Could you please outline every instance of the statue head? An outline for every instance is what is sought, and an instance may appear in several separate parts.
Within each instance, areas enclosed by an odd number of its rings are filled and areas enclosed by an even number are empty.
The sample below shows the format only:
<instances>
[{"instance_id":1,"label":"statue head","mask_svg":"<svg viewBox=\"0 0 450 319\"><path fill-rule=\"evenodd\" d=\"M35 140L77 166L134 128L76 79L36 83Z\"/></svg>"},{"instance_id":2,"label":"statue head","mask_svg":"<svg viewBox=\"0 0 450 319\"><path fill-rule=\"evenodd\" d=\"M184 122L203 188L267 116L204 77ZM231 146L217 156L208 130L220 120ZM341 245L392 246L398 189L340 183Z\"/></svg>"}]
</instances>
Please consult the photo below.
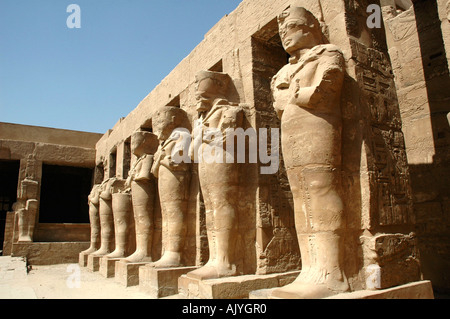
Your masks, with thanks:
<instances>
[{"instance_id":1,"label":"statue head","mask_svg":"<svg viewBox=\"0 0 450 319\"><path fill-rule=\"evenodd\" d=\"M156 134L159 140L163 141L167 139L175 128L184 128L189 129L189 119L186 112L178 107L170 106L166 106L161 108L156 111L152 118L153 128L154 133Z\"/></svg>"},{"instance_id":2,"label":"statue head","mask_svg":"<svg viewBox=\"0 0 450 319\"><path fill-rule=\"evenodd\" d=\"M196 76L196 98L198 103L197 108L197 112L205 112L209 111L213 104L216 99L225 99L226 94L228 90L228 86L230 81L230 78L228 74L220 72L206 71L200 71Z\"/></svg>"},{"instance_id":3,"label":"statue head","mask_svg":"<svg viewBox=\"0 0 450 319\"><path fill-rule=\"evenodd\" d=\"M313 48L315 46L323 43L323 37L321 30L320 23L312 13L302 7L289 7L278 16L279 31L283 46L286 52L291 55L300 50Z\"/></svg>"},{"instance_id":4,"label":"statue head","mask_svg":"<svg viewBox=\"0 0 450 319\"><path fill-rule=\"evenodd\" d=\"M140 157L145 154L154 154L158 147L159 143L156 135L150 132L138 130L132 134L131 139L131 149L132 153L138 157Z\"/></svg>"}]
</instances>

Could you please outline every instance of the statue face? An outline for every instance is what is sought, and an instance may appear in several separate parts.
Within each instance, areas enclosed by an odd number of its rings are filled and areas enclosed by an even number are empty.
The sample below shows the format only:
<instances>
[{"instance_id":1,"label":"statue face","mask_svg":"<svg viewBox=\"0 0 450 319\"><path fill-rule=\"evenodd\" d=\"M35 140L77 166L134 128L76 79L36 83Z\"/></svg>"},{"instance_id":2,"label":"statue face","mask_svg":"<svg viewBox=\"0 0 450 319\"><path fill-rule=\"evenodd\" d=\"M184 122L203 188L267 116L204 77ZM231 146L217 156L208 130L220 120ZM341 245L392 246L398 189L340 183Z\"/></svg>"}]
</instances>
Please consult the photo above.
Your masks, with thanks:
<instances>
[{"instance_id":1,"label":"statue face","mask_svg":"<svg viewBox=\"0 0 450 319\"><path fill-rule=\"evenodd\" d=\"M317 39L315 30L300 20L286 20L284 24L280 27L280 34L282 41L283 47L287 53L292 54L299 50L312 48L320 43Z\"/></svg>"},{"instance_id":2,"label":"statue face","mask_svg":"<svg viewBox=\"0 0 450 319\"><path fill-rule=\"evenodd\" d=\"M161 112L158 116L154 118L154 122L153 129L159 140L163 141L167 139L170 135L174 128L174 119L170 112Z\"/></svg>"},{"instance_id":3,"label":"statue face","mask_svg":"<svg viewBox=\"0 0 450 319\"><path fill-rule=\"evenodd\" d=\"M214 91L214 84L213 79L209 78L205 78L198 83L196 91L197 108L197 112L207 112L210 110L215 99L218 95L218 93Z\"/></svg>"},{"instance_id":4,"label":"statue face","mask_svg":"<svg viewBox=\"0 0 450 319\"><path fill-rule=\"evenodd\" d=\"M149 132L141 131L137 131L132 135L131 142L131 150L133 154L139 157L145 154L153 154L158 146L158 142L156 138L155 134Z\"/></svg>"},{"instance_id":5,"label":"statue face","mask_svg":"<svg viewBox=\"0 0 450 319\"><path fill-rule=\"evenodd\" d=\"M283 46L286 52L292 55L296 52L303 49L309 49L321 43L321 40L319 26L318 22L314 16L308 11L300 7L295 7L293 8L289 8L280 15L278 19L279 27L279 31Z\"/></svg>"}]
</instances>

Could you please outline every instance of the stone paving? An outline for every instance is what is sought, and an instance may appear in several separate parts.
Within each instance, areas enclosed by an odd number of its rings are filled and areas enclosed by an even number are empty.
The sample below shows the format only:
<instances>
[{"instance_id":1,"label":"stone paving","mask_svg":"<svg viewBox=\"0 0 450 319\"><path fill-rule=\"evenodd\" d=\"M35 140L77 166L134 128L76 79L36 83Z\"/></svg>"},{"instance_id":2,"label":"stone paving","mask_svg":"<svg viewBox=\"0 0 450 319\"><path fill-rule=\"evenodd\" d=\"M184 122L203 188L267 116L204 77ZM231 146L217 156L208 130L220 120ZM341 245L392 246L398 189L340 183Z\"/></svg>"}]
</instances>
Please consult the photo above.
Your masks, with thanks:
<instances>
[{"instance_id":1,"label":"stone paving","mask_svg":"<svg viewBox=\"0 0 450 319\"><path fill-rule=\"evenodd\" d=\"M22 257L0 256L0 299L35 299L37 298L33 288L29 287L27 281L28 277L27 272L27 267L26 260Z\"/></svg>"},{"instance_id":2,"label":"stone paving","mask_svg":"<svg viewBox=\"0 0 450 319\"><path fill-rule=\"evenodd\" d=\"M93 273L82 267L77 264L64 264L40 266L32 266L27 274L27 264L25 259L21 257L0 256L0 299L149 299L148 295L139 291L139 286L126 288L115 282L113 278L104 278L97 272Z\"/></svg>"}]
</instances>

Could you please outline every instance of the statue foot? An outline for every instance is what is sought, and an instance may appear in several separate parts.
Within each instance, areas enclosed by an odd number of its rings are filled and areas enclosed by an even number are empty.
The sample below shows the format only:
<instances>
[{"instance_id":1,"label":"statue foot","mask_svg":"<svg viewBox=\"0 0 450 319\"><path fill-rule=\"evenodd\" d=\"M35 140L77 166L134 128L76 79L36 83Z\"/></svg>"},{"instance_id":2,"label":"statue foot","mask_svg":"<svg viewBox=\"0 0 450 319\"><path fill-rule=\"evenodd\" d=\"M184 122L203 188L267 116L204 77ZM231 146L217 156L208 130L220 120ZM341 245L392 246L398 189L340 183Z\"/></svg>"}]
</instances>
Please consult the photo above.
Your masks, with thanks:
<instances>
[{"instance_id":1,"label":"statue foot","mask_svg":"<svg viewBox=\"0 0 450 319\"><path fill-rule=\"evenodd\" d=\"M106 255L105 257L110 258L125 258L126 256L125 257L125 252L121 250L116 250L111 253Z\"/></svg>"},{"instance_id":2,"label":"statue foot","mask_svg":"<svg viewBox=\"0 0 450 319\"><path fill-rule=\"evenodd\" d=\"M317 272L311 271L306 271L301 273L297 279L292 283L276 289L272 292L271 296L275 298L290 299L319 299L329 297L336 294L348 291L349 287L346 279L339 270L338 274L340 276L333 277L331 273L326 279L324 276L316 277L310 275L317 275Z\"/></svg>"},{"instance_id":3,"label":"statue foot","mask_svg":"<svg viewBox=\"0 0 450 319\"><path fill-rule=\"evenodd\" d=\"M169 252L169 251L164 253L162 257L157 261L150 265L156 268L165 268L178 267L182 266L180 260L181 258L180 253L176 252Z\"/></svg>"},{"instance_id":4,"label":"statue foot","mask_svg":"<svg viewBox=\"0 0 450 319\"><path fill-rule=\"evenodd\" d=\"M211 263L211 264L207 263L207 264L200 268L188 273L187 276L195 279L202 280L214 279L226 277L235 276L237 273L235 265L220 265Z\"/></svg>"},{"instance_id":5,"label":"statue foot","mask_svg":"<svg viewBox=\"0 0 450 319\"><path fill-rule=\"evenodd\" d=\"M333 295L337 293L331 290L324 284L313 284L305 283L295 282L280 288L275 289L270 296L275 298L290 299L319 299L328 297Z\"/></svg>"},{"instance_id":6,"label":"statue foot","mask_svg":"<svg viewBox=\"0 0 450 319\"><path fill-rule=\"evenodd\" d=\"M21 236L18 238L18 242L33 242L32 238L30 237L32 236L26 235L25 236Z\"/></svg>"},{"instance_id":7,"label":"statue foot","mask_svg":"<svg viewBox=\"0 0 450 319\"><path fill-rule=\"evenodd\" d=\"M99 257L104 256L112 252L109 249L105 248L100 248L100 249L94 252L93 255Z\"/></svg>"},{"instance_id":8,"label":"statue foot","mask_svg":"<svg viewBox=\"0 0 450 319\"><path fill-rule=\"evenodd\" d=\"M123 260L127 261L125 262L134 263L141 263L139 262L146 263L150 263L152 262L152 258L146 254L140 251L137 251Z\"/></svg>"},{"instance_id":9,"label":"statue foot","mask_svg":"<svg viewBox=\"0 0 450 319\"><path fill-rule=\"evenodd\" d=\"M81 254L83 254L87 255L93 253L97 250L95 247L91 247L86 250L81 252Z\"/></svg>"}]
</instances>

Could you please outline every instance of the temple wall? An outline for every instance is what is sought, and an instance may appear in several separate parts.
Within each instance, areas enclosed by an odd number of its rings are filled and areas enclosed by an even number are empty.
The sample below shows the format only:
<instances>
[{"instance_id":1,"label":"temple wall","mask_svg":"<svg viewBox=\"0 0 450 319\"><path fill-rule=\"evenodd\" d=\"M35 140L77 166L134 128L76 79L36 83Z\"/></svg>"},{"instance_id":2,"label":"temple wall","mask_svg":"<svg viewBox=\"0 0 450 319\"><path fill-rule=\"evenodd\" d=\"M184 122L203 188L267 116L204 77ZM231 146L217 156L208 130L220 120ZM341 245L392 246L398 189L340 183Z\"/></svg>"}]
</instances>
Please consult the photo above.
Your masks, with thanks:
<instances>
[{"instance_id":1,"label":"temple wall","mask_svg":"<svg viewBox=\"0 0 450 319\"><path fill-rule=\"evenodd\" d=\"M412 192L414 203L415 229L417 236L422 270L425 279L432 280L434 289L447 292L450 286L445 269L449 268L448 261L450 239L448 235L449 223L448 199L449 153L449 126L447 115L450 110L449 103L450 99L449 90L450 85L448 69L448 25L446 1L417 1L406 11L395 12L386 7L384 14L390 56L395 77L403 125L408 162L410 167Z\"/></svg>"},{"instance_id":2,"label":"temple wall","mask_svg":"<svg viewBox=\"0 0 450 319\"><path fill-rule=\"evenodd\" d=\"M368 28L366 21L369 15L365 10L369 4L380 4L380 1L334 1L328 0L268 1L245 0L231 13L220 20L205 36L204 40L156 87L143 100L127 117L121 119L97 143L96 163L101 164L115 152L117 162L127 160L121 157L123 145L137 129L151 130L151 120L154 110L167 105L178 106L185 110L193 120L196 116L194 86L195 74L201 70L221 71L230 74L234 84L228 94L228 99L244 107L248 127L280 128L271 103L269 84L272 76L288 61L278 35L276 18L289 4L304 6L326 25L325 33L330 43L338 45L344 53L346 73L341 104L343 119L343 164L341 173L346 216L346 270L351 287L355 290L367 288L368 268L377 270L380 278L379 289L421 279L417 247L417 239L414 234L417 211L417 191L410 181L416 177L414 163L430 163L434 157L430 121L426 117L425 74L415 74L416 67L421 60L417 46L406 49L402 43L418 41L413 26L414 15L410 9L396 16L391 24L387 18L386 29ZM294 230L292 197L282 164L277 174L264 176L258 172L259 165L244 166L245 176L241 193L243 205L241 211L247 238L240 238L241 248L246 256L243 267L246 273L264 274L299 269L301 261ZM197 238L196 257L197 265L207 260L200 198L196 197L196 234ZM108 176L120 176L124 174L123 163L112 166L115 172L108 172ZM401 105L415 105L415 111ZM424 133L419 136L415 133L418 129Z\"/></svg>"},{"instance_id":3,"label":"temple wall","mask_svg":"<svg viewBox=\"0 0 450 319\"><path fill-rule=\"evenodd\" d=\"M33 240L37 242L82 242L89 241L89 226L88 222L80 223L69 222L65 224L61 222L45 223L39 223L40 214L47 215L47 211L40 209L42 191L49 191L42 189L43 181L48 176L43 176L43 167L67 167L88 172L95 167L95 145L100 138L102 134L89 133L7 123L0 123L0 160L8 162L18 162L17 198L24 192L22 182L28 178L37 182L38 188L35 199L39 202L35 218L32 222L34 226ZM5 220L4 256L15 252L13 246L18 240L18 218L16 213L10 212ZM62 205L56 213L58 218L64 220L65 209ZM92 182L92 173L88 178L87 184ZM62 184L55 187L65 187ZM65 181L70 184L72 180ZM54 214L49 218L55 218Z\"/></svg>"}]
</instances>

